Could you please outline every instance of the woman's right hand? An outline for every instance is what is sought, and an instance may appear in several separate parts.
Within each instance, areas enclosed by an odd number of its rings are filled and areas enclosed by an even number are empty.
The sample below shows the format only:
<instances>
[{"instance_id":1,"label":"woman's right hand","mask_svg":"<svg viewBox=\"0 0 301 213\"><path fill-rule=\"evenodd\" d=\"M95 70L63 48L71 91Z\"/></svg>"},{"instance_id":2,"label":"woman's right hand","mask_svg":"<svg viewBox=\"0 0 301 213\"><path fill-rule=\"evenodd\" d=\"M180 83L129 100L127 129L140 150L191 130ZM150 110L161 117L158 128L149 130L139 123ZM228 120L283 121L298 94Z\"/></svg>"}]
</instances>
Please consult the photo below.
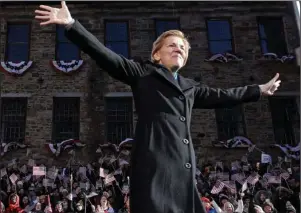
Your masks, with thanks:
<instances>
[{"instance_id":1,"label":"woman's right hand","mask_svg":"<svg viewBox=\"0 0 301 213\"><path fill-rule=\"evenodd\" d=\"M72 22L73 19L72 18L68 8L66 5L65 1L62 1L61 4L61 8L56 8L44 5L40 5L40 8L44 10L35 10L36 16L34 17L40 21L40 26L52 24L67 25Z\"/></svg>"}]
</instances>

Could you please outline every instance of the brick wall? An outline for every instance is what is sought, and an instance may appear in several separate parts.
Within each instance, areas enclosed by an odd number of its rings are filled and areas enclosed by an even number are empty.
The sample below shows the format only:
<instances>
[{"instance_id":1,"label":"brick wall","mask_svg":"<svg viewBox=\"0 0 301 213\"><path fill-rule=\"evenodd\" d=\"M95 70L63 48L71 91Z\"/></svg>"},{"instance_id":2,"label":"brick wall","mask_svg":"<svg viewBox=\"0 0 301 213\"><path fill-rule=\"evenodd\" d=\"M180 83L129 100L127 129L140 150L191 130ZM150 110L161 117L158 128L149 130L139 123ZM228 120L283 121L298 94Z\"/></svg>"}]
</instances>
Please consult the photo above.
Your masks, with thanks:
<instances>
[{"instance_id":1,"label":"brick wall","mask_svg":"<svg viewBox=\"0 0 301 213\"><path fill-rule=\"evenodd\" d=\"M101 41L104 42L104 19L125 19L129 20L131 56L140 56L145 59L149 58L151 47L155 37L155 31L154 18L179 18L181 29L188 35L192 48L187 66L181 71L183 75L193 78L198 77L210 86L219 87L229 87L255 83L263 83L270 79L276 72L280 73L283 82L280 92L299 92L299 68L294 64L264 63L257 60L261 53L258 36L256 16L263 15L278 15L284 17L284 26L289 52L293 53L295 48L299 45L299 39L293 14L289 10L287 2L234 2L147 2L142 4L138 2L94 2L90 4L71 3L67 4L74 18L76 18ZM57 95L72 95L81 97L80 116L80 139L89 144L88 148L79 153L84 161L91 159L98 143L104 142L105 130L104 95L109 92L119 92L130 91L127 86L110 78L107 74L102 72L88 56L82 53L82 57L85 61L81 71L70 76L66 76L56 72L50 67L49 60L53 60L55 56L55 26L40 27L38 22L34 20L34 10L38 7L37 3L23 4L2 3L0 7L0 58L3 62L6 40L6 21L30 21L32 25L31 31L30 58L34 63L23 77L14 77L1 73L1 94L14 93L28 96L28 106L26 126L26 142L31 144L34 158L44 163L58 163L57 159L49 161L49 155L44 147L45 142L51 141L52 115L52 98ZM241 63L227 64L214 64L204 62L204 58L208 56L208 49L205 17L219 17L221 16L232 17L232 28L236 52L244 59ZM214 110L194 110L191 130L200 162L213 156L222 155L226 159L235 159L247 150L228 150L226 154L224 149L212 148L211 141L217 139L216 123ZM263 98L258 103L244 104L244 114L248 137L261 148L269 150L267 144L274 143L273 127L267 99ZM19 157L24 156L24 151L16 151L13 155ZM251 74L255 78L254 82L249 81ZM11 154L4 157L7 159L11 158ZM45 80L41 84L39 79ZM205 137L199 137L202 133Z\"/></svg>"}]
</instances>

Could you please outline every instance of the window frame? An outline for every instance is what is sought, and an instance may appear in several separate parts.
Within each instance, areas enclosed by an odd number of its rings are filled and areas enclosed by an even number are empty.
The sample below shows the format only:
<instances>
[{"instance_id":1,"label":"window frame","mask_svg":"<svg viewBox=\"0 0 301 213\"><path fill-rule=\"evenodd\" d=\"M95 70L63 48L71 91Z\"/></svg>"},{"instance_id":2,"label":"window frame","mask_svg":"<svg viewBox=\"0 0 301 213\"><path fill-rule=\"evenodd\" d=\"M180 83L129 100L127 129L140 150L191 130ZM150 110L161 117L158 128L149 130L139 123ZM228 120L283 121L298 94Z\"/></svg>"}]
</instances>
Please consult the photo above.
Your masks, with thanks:
<instances>
[{"instance_id":1,"label":"window frame","mask_svg":"<svg viewBox=\"0 0 301 213\"><path fill-rule=\"evenodd\" d=\"M206 28L206 32L208 48L208 53L211 55L219 54L217 53L213 54L211 50L211 47L210 42L213 41L226 41L225 39L223 40L210 40L209 31L209 26L208 21L227 21L229 24L229 29L231 36L231 47L232 49L230 53L234 54L236 53L235 42L235 38L233 34L234 30L233 29L233 24L232 17L224 16L226 17L206 17L205 20ZM223 54L224 53L219 53L221 54ZM228 42L228 39L227 40Z\"/></svg>"},{"instance_id":2,"label":"window frame","mask_svg":"<svg viewBox=\"0 0 301 213\"><path fill-rule=\"evenodd\" d=\"M30 61L31 55L31 48L30 50L31 44L31 37L32 27L32 23L28 21L7 21L6 24L6 40L5 53L4 57L5 61L8 61L9 45L9 41L8 43L9 37L8 29L10 25L28 25L29 30L28 31L28 39L29 37L27 44L27 59L23 60L27 62ZM14 62L18 62L16 61L11 61Z\"/></svg>"},{"instance_id":3,"label":"window frame","mask_svg":"<svg viewBox=\"0 0 301 213\"><path fill-rule=\"evenodd\" d=\"M219 108L215 109L215 115L216 119L217 131L218 140L220 140L222 141L230 139L236 136L242 136L247 137L247 133L246 122L244 112L244 108L242 104L241 104L234 107L224 108ZM225 109L230 109L226 111L232 110L231 111L231 117L234 117L234 114L232 113L239 113L239 115L235 117L242 117L241 118L241 120L231 121L227 121L227 122L222 119L220 119L218 115L220 112L217 111L222 110L222 116L224 115L225 111ZM229 124L230 123L235 123L236 125L236 127L235 131L238 132L239 135L235 135L231 136L232 135L226 135L227 138L224 138L223 132L220 132L219 129L225 129L225 124ZM239 128L237 129L240 125L241 130L242 128L243 134L239 134ZM222 122L222 126L220 126L221 124Z\"/></svg>"},{"instance_id":4,"label":"window frame","mask_svg":"<svg viewBox=\"0 0 301 213\"><path fill-rule=\"evenodd\" d=\"M283 55L287 55L288 53L288 46L286 36L284 21L283 16L257 16L256 19L257 26L258 42L260 47L261 53L261 54L265 54L262 47L261 42L263 40L268 41L266 37L266 39L262 39L261 37L260 28L260 20L263 19L268 19L270 22L270 19L280 19L281 26L280 27L283 33L283 40L285 48L285 53L283 53Z\"/></svg>"},{"instance_id":5,"label":"window frame","mask_svg":"<svg viewBox=\"0 0 301 213\"><path fill-rule=\"evenodd\" d=\"M132 57L131 48L130 30L130 25L129 20L125 19L104 19L104 44L107 48L107 41L108 43L107 36L107 23L124 23L128 26L126 26L127 30L127 41L113 41L114 42L127 42L127 45L128 57L125 57L129 59ZM114 52L117 54L120 54L118 53ZM113 42L112 41L108 41L111 42Z\"/></svg>"},{"instance_id":6,"label":"window frame","mask_svg":"<svg viewBox=\"0 0 301 213\"><path fill-rule=\"evenodd\" d=\"M164 22L176 22L178 25L178 30L180 30L181 32L182 28L181 30L180 18L154 18L154 22L155 34L155 40L162 34L158 34L157 31L157 23L161 21Z\"/></svg>"},{"instance_id":7,"label":"window frame","mask_svg":"<svg viewBox=\"0 0 301 213\"><path fill-rule=\"evenodd\" d=\"M269 106L270 114L272 120L272 124L274 139L276 142L282 144L277 139L279 135L280 134L275 134L277 133L279 129L279 125L275 125L280 121L275 119L273 111L273 104L271 103L271 99L277 100L277 102L282 102L286 99L288 99L288 101L292 101L292 102L294 105L296 112L299 116L297 115L297 120L299 117L299 125L300 127L300 114L297 102L298 97L296 96L278 95L280 96L273 96L268 98L268 102ZM298 142L296 136L297 135L294 128L294 121L289 120L290 129L288 132L292 133L291 137L293 138L293 141L285 141L285 144L288 144L293 146L298 145ZM287 132L287 123L283 123L285 124L282 124L280 129L283 129L286 134ZM286 111L287 108L283 109L281 109L282 111ZM287 105L284 106L287 107Z\"/></svg>"},{"instance_id":8,"label":"window frame","mask_svg":"<svg viewBox=\"0 0 301 213\"><path fill-rule=\"evenodd\" d=\"M28 102L28 98L26 97L1 97L1 105L0 103L1 109L1 119L0 128L1 126L0 133L1 134L0 137L1 143L4 142L4 143L15 142L21 142L19 141L5 141L4 134L3 129L4 131L5 126L3 125L4 123L4 119L3 121L4 115L4 108L5 100L13 101L18 100L22 102L23 102L25 110L24 113L24 122L22 127L24 128L24 135L23 142L25 142L26 136L26 130L27 116Z\"/></svg>"},{"instance_id":9,"label":"window frame","mask_svg":"<svg viewBox=\"0 0 301 213\"><path fill-rule=\"evenodd\" d=\"M78 122L77 120L78 126L78 132L74 134L78 135L72 139L79 139L80 137L80 125L81 121L80 116L80 112L81 98L79 97L53 97L53 101L52 116L52 129L51 138L54 143L58 143L57 141L61 137L57 137L60 135L56 132L56 128L57 122L55 121L56 113L58 113L54 110L56 110L56 103L58 103L57 100L63 100L65 101L69 99L70 100L69 104L74 105L74 103L78 104L78 108L76 109L78 114ZM70 122L63 122L59 122L59 124L64 123L68 123ZM70 123L75 124L75 122L71 122ZM67 140L68 139L63 139L63 140ZM61 101L60 103L62 103ZM67 138L69 139L71 138Z\"/></svg>"},{"instance_id":10,"label":"window frame","mask_svg":"<svg viewBox=\"0 0 301 213\"><path fill-rule=\"evenodd\" d=\"M115 143L116 142L110 141L110 140L108 136L109 131L108 130L109 125L108 116L107 116L109 111L107 104L108 106L107 100L110 99L115 99L115 101L119 99L128 99L131 106L129 118L130 118L130 122L129 120L128 123L130 126L130 133L129 131L130 136L132 136L134 132L134 108L133 97L131 96L106 96L104 99L104 103L105 109L104 111L106 116L105 117L105 137L106 141L110 142L111 143L116 144L118 145L121 141L125 139L126 138L121 139Z\"/></svg>"},{"instance_id":11,"label":"window frame","mask_svg":"<svg viewBox=\"0 0 301 213\"><path fill-rule=\"evenodd\" d=\"M58 38L58 29L61 27L63 30L63 26L56 25L55 28L55 60L61 60L63 59L58 59L58 51L59 53L58 48L60 43L68 43L72 45L76 46L77 50L78 48L78 58L76 59L71 59L74 60L82 60L81 53L81 51L79 47L77 47L76 45L69 41L67 42L60 42ZM67 60L62 60L65 61L69 61Z\"/></svg>"}]
</instances>

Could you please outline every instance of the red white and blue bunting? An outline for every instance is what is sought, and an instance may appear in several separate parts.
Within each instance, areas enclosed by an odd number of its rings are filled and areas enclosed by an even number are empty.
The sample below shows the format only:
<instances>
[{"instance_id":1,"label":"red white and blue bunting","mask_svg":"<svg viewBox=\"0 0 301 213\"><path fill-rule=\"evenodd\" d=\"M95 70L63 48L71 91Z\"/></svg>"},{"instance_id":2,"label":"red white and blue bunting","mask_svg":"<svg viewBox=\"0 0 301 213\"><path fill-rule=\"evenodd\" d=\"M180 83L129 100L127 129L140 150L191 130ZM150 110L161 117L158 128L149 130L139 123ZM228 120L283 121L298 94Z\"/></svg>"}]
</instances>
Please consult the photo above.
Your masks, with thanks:
<instances>
[{"instance_id":1,"label":"red white and blue bunting","mask_svg":"<svg viewBox=\"0 0 301 213\"><path fill-rule=\"evenodd\" d=\"M21 75L25 73L31 66L33 62L31 61L22 61L17 63L9 61L3 61L5 62L1 62L1 67L0 65L1 70L10 74L15 75Z\"/></svg>"},{"instance_id":2,"label":"red white and blue bunting","mask_svg":"<svg viewBox=\"0 0 301 213\"><path fill-rule=\"evenodd\" d=\"M218 147L232 148L243 147L249 147L253 145L253 143L248 138L241 136L236 136L232 138L224 141L214 141L212 142L213 146Z\"/></svg>"},{"instance_id":3,"label":"red white and blue bunting","mask_svg":"<svg viewBox=\"0 0 301 213\"><path fill-rule=\"evenodd\" d=\"M13 151L19 149L23 149L28 147L28 145L22 143L14 142L10 142L8 143L2 143L0 148L1 156L5 155L8 152Z\"/></svg>"},{"instance_id":4,"label":"red white and blue bunting","mask_svg":"<svg viewBox=\"0 0 301 213\"><path fill-rule=\"evenodd\" d=\"M235 62L239 62L243 60L243 59L239 57L236 55L229 53L221 54L220 52L219 54L215 54L204 60L206 62L213 62L224 63Z\"/></svg>"},{"instance_id":5,"label":"red white and blue bunting","mask_svg":"<svg viewBox=\"0 0 301 213\"><path fill-rule=\"evenodd\" d=\"M276 53L266 53L262 55L259 59L261 61L272 61L284 63L288 63L293 61L297 58L294 56L289 54L289 55L278 56Z\"/></svg>"},{"instance_id":6,"label":"red white and blue bunting","mask_svg":"<svg viewBox=\"0 0 301 213\"><path fill-rule=\"evenodd\" d=\"M47 143L46 146L50 152L58 157L61 153L63 151L67 149L83 148L87 145L82 143L78 140L72 139L67 139L69 140L65 140L59 143L53 144L55 143Z\"/></svg>"},{"instance_id":7,"label":"red white and blue bunting","mask_svg":"<svg viewBox=\"0 0 301 213\"><path fill-rule=\"evenodd\" d=\"M73 60L69 62L61 60L55 61L57 60L53 60L52 59L51 64L57 71L69 74L70 73L75 71L79 69L83 64L83 60Z\"/></svg>"}]
</instances>

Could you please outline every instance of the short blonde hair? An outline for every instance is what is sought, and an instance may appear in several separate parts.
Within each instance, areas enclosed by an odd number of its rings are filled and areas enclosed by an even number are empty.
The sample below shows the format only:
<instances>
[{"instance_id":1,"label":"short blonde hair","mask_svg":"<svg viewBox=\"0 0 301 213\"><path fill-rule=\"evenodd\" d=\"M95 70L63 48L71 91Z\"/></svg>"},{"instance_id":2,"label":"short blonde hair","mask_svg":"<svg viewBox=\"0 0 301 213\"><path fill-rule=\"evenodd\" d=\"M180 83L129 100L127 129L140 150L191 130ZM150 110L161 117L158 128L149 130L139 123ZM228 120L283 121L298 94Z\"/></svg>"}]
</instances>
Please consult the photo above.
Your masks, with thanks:
<instances>
[{"instance_id":1,"label":"short blonde hair","mask_svg":"<svg viewBox=\"0 0 301 213\"><path fill-rule=\"evenodd\" d=\"M186 64L188 58L188 54L191 47L188 40L185 36L184 33L178 30L170 30L161 34L156 40L153 44L151 55L151 61L155 63L157 63L159 62L155 60L154 55L156 52L162 48L164 41L167 37L174 36L178 37L182 39L183 39L185 47L186 58L185 58L183 66Z\"/></svg>"}]
</instances>

